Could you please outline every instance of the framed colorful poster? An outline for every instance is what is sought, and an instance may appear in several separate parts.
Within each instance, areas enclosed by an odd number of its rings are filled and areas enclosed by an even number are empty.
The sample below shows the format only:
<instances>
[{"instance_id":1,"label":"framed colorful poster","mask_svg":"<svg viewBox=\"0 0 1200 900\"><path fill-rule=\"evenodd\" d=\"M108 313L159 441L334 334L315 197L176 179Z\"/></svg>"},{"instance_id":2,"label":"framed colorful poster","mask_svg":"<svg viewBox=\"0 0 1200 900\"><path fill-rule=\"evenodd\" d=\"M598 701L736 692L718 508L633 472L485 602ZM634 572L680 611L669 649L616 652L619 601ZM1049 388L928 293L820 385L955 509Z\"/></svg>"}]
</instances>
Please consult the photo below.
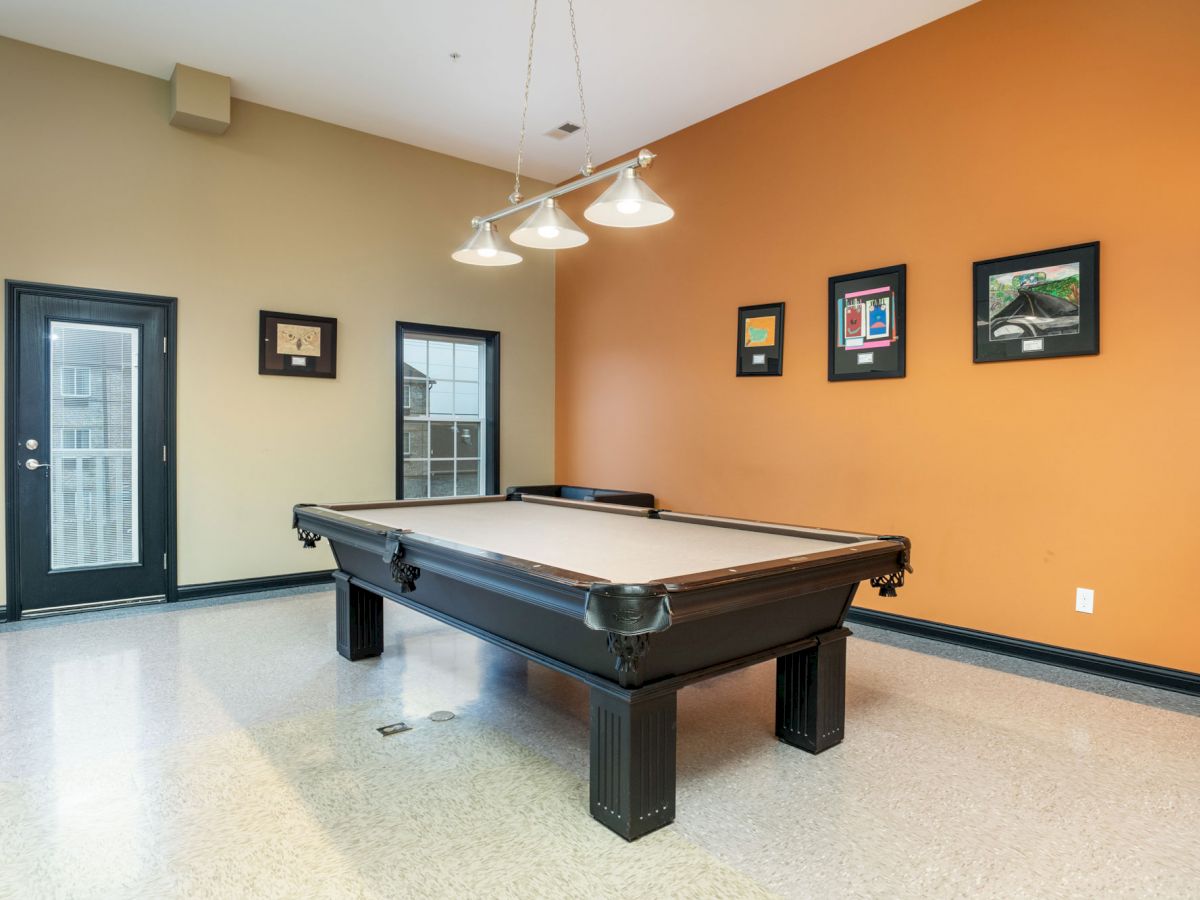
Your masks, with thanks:
<instances>
[{"instance_id":1,"label":"framed colorful poster","mask_svg":"<svg viewBox=\"0 0 1200 900\"><path fill-rule=\"evenodd\" d=\"M889 267L830 277L829 282L829 331L828 380L833 381L904 377L906 364L905 301L906 265Z\"/></svg>"},{"instance_id":2,"label":"framed colorful poster","mask_svg":"<svg viewBox=\"0 0 1200 900\"><path fill-rule=\"evenodd\" d=\"M1099 241L1072 246L987 260L974 263L973 280L975 317L974 362L1099 354Z\"/></svg>"},{"instance_id":3,"label":"framed colorful poster","mask_svg":"<svg viewBox=\"0 0 1200 900\"><path fill-rule=\"evenodd\" d=\"M336 378L336 332L337 320L333 318L266 311L260 311L259 354L259 374Z\"/></svg>"},{"instance_id":4,"label":"framed colorful poster","mask_svg":"<svg viewBox=\"0 0 1200 900\"><path fill-rule=\"evenodd\" d=\"M782 365L784 313L784 302L740 307L738 313L737 376L761 375L782 375Z\"/></svg>"}]
</instances>

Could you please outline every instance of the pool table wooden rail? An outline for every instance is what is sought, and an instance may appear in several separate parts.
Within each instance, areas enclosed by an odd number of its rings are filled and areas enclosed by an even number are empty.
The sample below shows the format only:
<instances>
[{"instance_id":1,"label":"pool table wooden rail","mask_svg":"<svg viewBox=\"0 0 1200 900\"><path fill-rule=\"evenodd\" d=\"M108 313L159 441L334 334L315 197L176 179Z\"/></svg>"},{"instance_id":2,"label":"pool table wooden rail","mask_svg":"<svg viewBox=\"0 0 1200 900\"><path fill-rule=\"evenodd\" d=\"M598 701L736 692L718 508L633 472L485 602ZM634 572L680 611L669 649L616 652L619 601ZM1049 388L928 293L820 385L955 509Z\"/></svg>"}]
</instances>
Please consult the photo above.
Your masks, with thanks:
<instances>
[{"instance_id":1,"label":"pool table wooden rail","mask_svg":"<svg viewBox=\"0 0 1200 900\"><path fill-rule=\"evenodd\" d=\"M796 595L795 578L803 575L807 593L838 584L867 580L907 569L911 544L902 536L873 539L867 534L696 515L530 495L515 500L591 510L600 514L627 515L839 542L840 548L698 572L646 583L616 583L590 575L450 541L408 529L387 527L350 515L359 510L486 501L513 501L500 494L493 497L322 505L298 504L293 510L293 525L308 546L324 537L379 554L389 564L400 554L416 567L427 566L445 574L462 571L466 559L477 560L498 591L538 603L562 613L579 614L589 628L630 635L664 630L671 625L724 611L730 602L743 607ZM529 579L501 577L504 569L531 575L566 587L569 591L535 591L531 597ZM585 594L580 605L577 591ZM720 590L733 585L737 591Z\"/></svg>"}]
</instances>

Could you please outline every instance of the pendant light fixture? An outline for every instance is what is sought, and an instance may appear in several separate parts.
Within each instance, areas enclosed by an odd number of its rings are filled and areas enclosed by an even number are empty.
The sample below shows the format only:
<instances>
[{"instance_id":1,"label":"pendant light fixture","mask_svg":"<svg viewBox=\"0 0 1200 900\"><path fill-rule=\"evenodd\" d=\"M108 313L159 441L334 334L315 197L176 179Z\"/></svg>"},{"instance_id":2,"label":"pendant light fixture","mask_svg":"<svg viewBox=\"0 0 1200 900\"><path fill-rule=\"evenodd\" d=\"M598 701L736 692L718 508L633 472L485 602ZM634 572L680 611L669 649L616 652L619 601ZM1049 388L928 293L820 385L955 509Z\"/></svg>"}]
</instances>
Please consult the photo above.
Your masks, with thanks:
<instances>
[{"instance_id":1,"label":"pendant light fixture","mask_svg":"<svg viewBox=\"0 0 1200 900\"><path fill-rule=\"evenodd\" d=\"M476 227L473 235L451 255L454 260L468 264L484 266L505 266L519 264L524 258L509 246L498 233L493 221L481 221Z\"/></svg>"},{"instance_id":2,"label":"pendant light fixture","mask_svg":"<svg viewBox=\"0 0 1200 900\"><path fill-rule=\"evenodd\" d=\"M521 127L513 191L507 208L472 220L474 235L451 255L455 261L482 266L506 266L522 262L522 256L499 236L495 224L498 220L529 209L535 210L510 236L514 243L538 249L565 249L583 245L589 238L558 205L557 198L616 175L608 189L585 210L584 217L595 223L615 227L642 227L664 222L673 217L674 211L640 177L638 170L648 168L656 155L644 148L636 156L598 172L594 171L591 159L590 132L584 98L573 2L568 0L568 7L582 123L585 140L585 159L580 178L527 200L521 195L520 186L538 7L538 0L533 0Z\"/></svg>"},{"instance_id":3,"label":"pendant light fixture","mask_svg":"<svg viewBox=\"0 0 1200 900\"><path fill-rule=\"evenodd\" d=\"M628 168L621 171L608 189L584 211L584 217L598 224L616 227L642 227L661 223L673 217L674 212L639 176L636 168Z\"/></svg>"},{"instance_id":4,"label":"pendant light fixture","mask_svg":"<svg viewBox=\"0 0 1200 900\"><path fill-rule=\"evenodd\" d=\"M539 204L536 211L520 226L512 232L510 237L513 242L525 246L543 249L564 249L582 245L588 241L588 236L561 210L554 197L548 197Z\"/></svg>"}]
</instances>

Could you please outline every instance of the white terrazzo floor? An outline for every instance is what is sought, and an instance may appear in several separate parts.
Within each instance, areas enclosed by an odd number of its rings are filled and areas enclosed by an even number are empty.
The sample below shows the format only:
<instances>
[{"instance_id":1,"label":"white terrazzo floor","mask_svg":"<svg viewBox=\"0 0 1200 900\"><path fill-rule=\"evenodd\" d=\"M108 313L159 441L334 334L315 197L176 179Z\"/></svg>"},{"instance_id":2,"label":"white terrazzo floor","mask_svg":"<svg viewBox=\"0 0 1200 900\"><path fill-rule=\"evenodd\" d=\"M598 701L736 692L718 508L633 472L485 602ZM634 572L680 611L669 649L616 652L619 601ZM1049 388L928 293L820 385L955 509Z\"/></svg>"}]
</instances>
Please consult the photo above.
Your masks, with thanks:
<instances>
[{"instance_id":1,"label":"white terrazzo floor","mask_svg":"<svg viewBox=\"0 0 1200 900\"><path fill-rule=\"evenodd\" d=\"M1200 700L858 628L850 643L846 742L815 758L772 737L774 670L768 663L692 687L680 693L677 823L629 845L587 816L587 691L569 680L392 604L386 604L386 651L381 659L349 664L334 649L332 593L321 592L253 601L58 618L0 628L0 897L623 897L1200 897ZM413 731L384 739L374 727L404 719ZM426 718L438 708L458 713L449 723Z\"/></svg>"}]
</instances>

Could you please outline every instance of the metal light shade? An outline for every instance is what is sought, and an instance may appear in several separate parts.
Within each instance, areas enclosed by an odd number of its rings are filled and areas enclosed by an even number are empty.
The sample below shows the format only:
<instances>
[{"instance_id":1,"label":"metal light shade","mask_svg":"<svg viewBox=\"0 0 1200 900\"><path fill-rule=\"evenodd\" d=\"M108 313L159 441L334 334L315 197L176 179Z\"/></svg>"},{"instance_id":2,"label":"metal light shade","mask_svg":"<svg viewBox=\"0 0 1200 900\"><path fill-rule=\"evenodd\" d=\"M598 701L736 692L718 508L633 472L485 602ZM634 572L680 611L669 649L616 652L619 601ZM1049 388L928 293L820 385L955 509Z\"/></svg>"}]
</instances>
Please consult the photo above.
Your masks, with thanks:
<instances>
[{"instance_id":1,"label":"metal light shade","mask_svg":"<svg viewBox=\"0 0 1200 900\"><path fill-rule=\"evenodd\" d=\"M514 243L529 247L543 249L564 249L579 246L587 242L589 237L562 211L552 196L542 201L537 208L509 237Z\"/></svg>"},{"instance_id":2,"label":"metal light shade","mask_svg":"<svg viewBox=\"0 0 1200 900\"><path fill-rule=\"evenodd\" d=\"M636 168L631 167L623 170L619 173L611 186L585 210L584 215L588 220L602 225L618 227L641 227L662 223L673 217L674 212L640 177Z\"/></svg>"},{"instance_id":3,"label":"metal light shade","mask_svg":"<svg viewBox=\"0 0 1200 900\"><path fill-rule=\"evenodd\" d=\"M483 266L508 266L522 262L522 256L514 250L499 236L494 222L482 222L477 226L473 235L452 254L452 259L467 264Z\"/></svg>"}]
</instances>

